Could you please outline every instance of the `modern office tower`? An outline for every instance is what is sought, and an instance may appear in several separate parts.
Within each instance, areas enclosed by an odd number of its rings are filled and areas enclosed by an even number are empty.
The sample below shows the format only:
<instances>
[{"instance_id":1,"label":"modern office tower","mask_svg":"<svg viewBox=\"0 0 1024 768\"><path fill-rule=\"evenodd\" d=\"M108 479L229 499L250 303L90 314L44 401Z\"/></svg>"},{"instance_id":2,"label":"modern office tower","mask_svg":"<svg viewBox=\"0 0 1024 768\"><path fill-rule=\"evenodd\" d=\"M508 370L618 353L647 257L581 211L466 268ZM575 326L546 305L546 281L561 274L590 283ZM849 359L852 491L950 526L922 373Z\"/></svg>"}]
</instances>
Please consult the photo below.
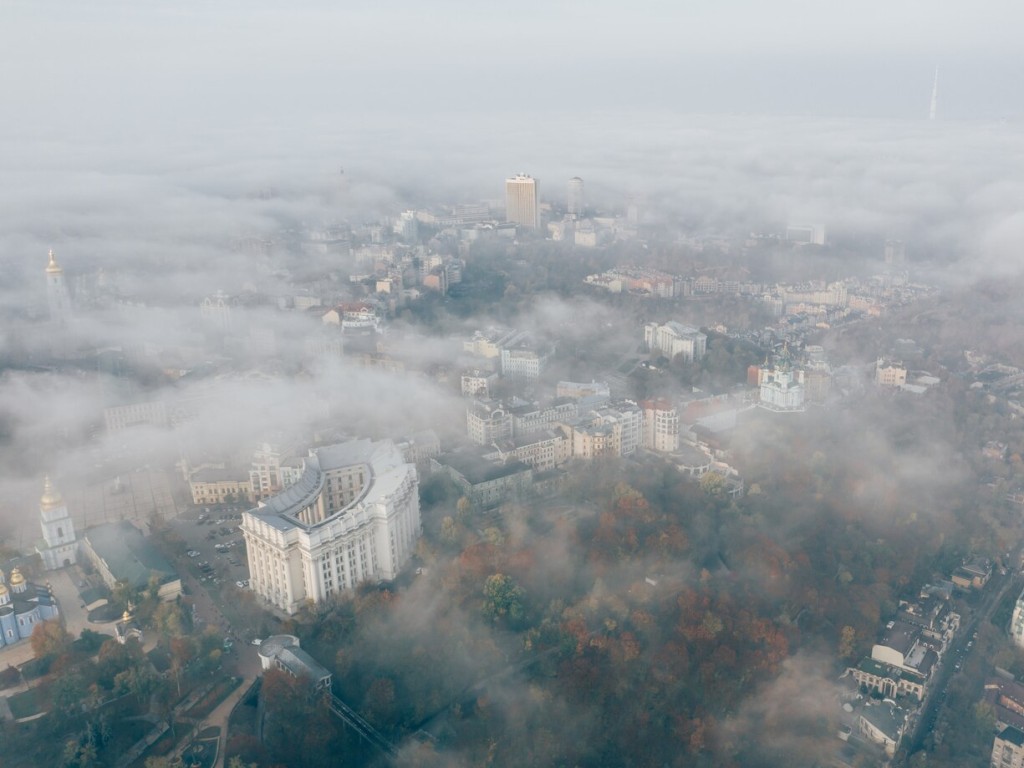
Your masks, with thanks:
<instances>
[{"instance_id":1,"label":"modern office tower","mask_svg":"<svg viewBox=\"0 0 1024 768\"><path fill-rule=\"evenodd\" d=\"M46 268L47 293L51 320L61 324L67 324L71 318L71 303L62 268L56 262L52 248L49 252L49 262Z\"/></svg>"},{"instance_id":2,"label":"modern office tower","mask_svg":"<svg viewBox=\"0 0 1024 768\"><path fill-rule=\"evenodd\" d=\"M884 261L887 266L902 266L905 261L905 245L902 241L896 240L886 240L884 248Z\"/></svg>"},{"instance_id":3,"label":"modern office tower","mask_svg":"<svg viewBox=\"0 0 1024 768\"><path fill-rule=\"evenodd\" d=\"M584 183L582 179L578 177L574 177L568 181L567 204L567 213L577 217L582 215L584 208Z\"/></svg>"},{"instance_id":4,"label":"modern office tower","mask_svg":"<svg viewBox=\"0 0 1024 768\"><path fill-rule=\"evenodd\" d=\"M506 179L506 220L529 228L536 229L540 226L539 212L538 181L530 176L523 174L519 174L512 178Z\"/></svg>"}]
</instances>

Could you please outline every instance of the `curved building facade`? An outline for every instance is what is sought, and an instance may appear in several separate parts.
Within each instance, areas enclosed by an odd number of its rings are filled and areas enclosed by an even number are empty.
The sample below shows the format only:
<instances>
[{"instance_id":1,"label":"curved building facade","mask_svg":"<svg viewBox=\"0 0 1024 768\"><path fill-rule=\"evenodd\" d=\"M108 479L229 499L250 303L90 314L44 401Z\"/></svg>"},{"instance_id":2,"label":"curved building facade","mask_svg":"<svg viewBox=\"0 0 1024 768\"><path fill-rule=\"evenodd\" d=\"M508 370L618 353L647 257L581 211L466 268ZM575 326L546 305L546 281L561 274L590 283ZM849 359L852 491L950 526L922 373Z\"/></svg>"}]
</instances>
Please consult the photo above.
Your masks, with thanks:
<instances>
[{"instance_id":1,"label":"curved building facade","mask_svg":"<svg viewBox=\"0 0 1024 768\"><path fill-rule=\"evenodd\" d=\"M311 450L304 460L301 478L286 490L261 502L259 506L244 513L242 527L248 554L251 588L261 597L291 615L307 602L318 603L366 581L394 578L412 554L421 531L416 465L406 462L400 450L389 440L375 442L361 439Z\"/></svg>"}]
</instances>

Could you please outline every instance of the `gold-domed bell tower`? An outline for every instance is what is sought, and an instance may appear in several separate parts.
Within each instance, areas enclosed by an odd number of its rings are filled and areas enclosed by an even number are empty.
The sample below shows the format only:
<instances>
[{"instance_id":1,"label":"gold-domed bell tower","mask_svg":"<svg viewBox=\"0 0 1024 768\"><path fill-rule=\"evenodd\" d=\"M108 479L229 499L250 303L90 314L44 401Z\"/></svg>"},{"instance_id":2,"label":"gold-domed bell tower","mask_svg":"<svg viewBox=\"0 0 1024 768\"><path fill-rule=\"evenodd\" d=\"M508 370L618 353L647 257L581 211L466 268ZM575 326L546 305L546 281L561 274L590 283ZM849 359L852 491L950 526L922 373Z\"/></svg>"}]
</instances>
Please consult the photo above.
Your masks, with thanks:
<instances>
[{"instance_id":1,"label":"gold-domed bell tower","mask_svg":"<svg viewBox=\"0 0 1024 768\"><path fill-rule=\"evenodd\" d=\"M62 268L56 261L52 248L49 252L49 261L45 271L49 309L51 320L62 325L70 324L72 314L70 297Z\"/></svg>"},{"instance_id":2,"label":"gold-domed bell tower","mask_svg":"<svg viewBox=\"0 0 1024 768\"><path fill-rule=\"evenodd\" d=\"M39 502L41 527L44 540L38 544L36 548L41 557L46 570L54 570L71 565L77 562L79 546L73 522L63 498L47 476L44 481L44 490Z\"/></svg>"}]
</instances>

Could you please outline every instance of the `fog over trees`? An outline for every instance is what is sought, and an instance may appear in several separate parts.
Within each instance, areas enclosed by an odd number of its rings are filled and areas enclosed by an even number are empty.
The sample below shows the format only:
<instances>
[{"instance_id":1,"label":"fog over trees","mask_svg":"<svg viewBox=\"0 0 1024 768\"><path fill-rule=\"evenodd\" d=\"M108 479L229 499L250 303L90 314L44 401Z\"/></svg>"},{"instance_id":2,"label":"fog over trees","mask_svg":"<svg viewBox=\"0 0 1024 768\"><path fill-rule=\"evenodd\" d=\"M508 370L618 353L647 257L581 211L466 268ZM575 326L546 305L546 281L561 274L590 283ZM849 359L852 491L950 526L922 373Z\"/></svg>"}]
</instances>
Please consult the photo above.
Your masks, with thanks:
<instances>
[{"instance_id":1,"label":"fog over trees","mask_svg":"<svg viewBox=\"0 0 1024 768\"><path fill-rule=\"evenodd\" d=\"M161 766L191 754L201 765L316 766L988 766L996 734L1015 723L987 690L1024 673L1024 656L1009 635L1022 580L1024 289L1024 75L1017 5L995 0L942 10L921 2L813 9L788 1L712 6L520 3L502 10L451 0L342 7L316 0L294 9L259 3L19 4L0 10L0 158L0 620L14 609L16 566L40 596L77 604L0 649L0 765ZM397 579L372 579L287 615L255 590L236 516L257 502L240 490L216 501L195 501L188 481L201 468L235 469L246 484L258 445L287 446L289 459L353 437L409 443L433 433L440 447L417 465L422 532ZM445 467L474 456L500 476L522 457L505 437L470 444L463 373L487 381L489 409L553 402L559 381L607 385L612 403L664 401L678 419L673 450L584 451L582 419L601 397L550 423L565 457L532 471L528 487L492 499ZM59 489L77 530L128 519L183 578L183 596L161 602L158 580L109 585L91 564L48 573L38 555L44 476ZM919 651L933 656L892 668L926 692L885 695L854 679L920 600L942 603ZM491 328L520 331L546 356L536 380L498 375L464 343ZM333 681L311 693L309 678L260 668L256 639L293 634ZM523 170L539 179L540 229L506 226L504 179ZM645 345L644 324L671 320L703 333L708 349L693 360ZM809 397L790 413L765 407L764 379L794 374ZM51 249L72 307L58 318L46 272ZM898 705L899 734L892 746L864 723ZM355 334L324 314L347 307L378 331ZM566 183L585 179L585 211L567 214ZM628 270L666 279L664 292L628 285ZM954 584L957 568L987 566L983 585ZM813 399L810 371L827 371L827 392ZM116 423L128 405L149 408L130 427ZM904 376L888 387L876 371L889 363ZM938 65L936 116L927 120Z\"/></svg>"}]
</instances>

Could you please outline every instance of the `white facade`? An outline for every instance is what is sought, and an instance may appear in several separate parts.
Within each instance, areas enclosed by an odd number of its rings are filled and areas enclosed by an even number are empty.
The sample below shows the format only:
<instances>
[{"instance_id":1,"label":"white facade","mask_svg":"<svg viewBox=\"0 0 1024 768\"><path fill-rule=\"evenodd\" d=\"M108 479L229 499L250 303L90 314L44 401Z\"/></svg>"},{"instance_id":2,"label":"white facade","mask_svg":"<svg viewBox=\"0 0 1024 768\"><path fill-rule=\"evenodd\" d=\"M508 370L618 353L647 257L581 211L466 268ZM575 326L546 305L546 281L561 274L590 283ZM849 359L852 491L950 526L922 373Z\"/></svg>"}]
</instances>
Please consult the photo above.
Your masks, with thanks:
<instances>
[{"instance_id":1,"label":"white facade","mask_svg":"<svg viewBox=\"0 0 1024 768\"><path fill-rule=\"evenodd\" d=\"M243 514L242 529L247 547L251 588L261 597L287 613L294 614L305 602L320 603L365 581L394 578L412 553L421 532L416 466L405 461L400 450L389 440L375 442L362 439L310 450L299 482Z\"/></svg>"},{"instance_id":2,"label":"white facade","mask_svg":"<svg viewBox=\"0 0 1024 768\"><path fill-rule=\"evenodd\" d=\"M524 174L519 174L514 177L506 179L506 221L537 230L540 226L538 188L538 180Z\"/></svg>"},{"instance_id":3,"label":"white facade","mask_svg":"<svg viewBox=\"0 0 1024 768\"><path fill-rule=\"evenodd\" d=\"M230 333L232 326L232 310L230 296L219 290L212 296L205 297L200 304L200 310L204 323L210 328L222 333Z\"/></svg>"},{"instance_id":4,"label":"white facade","mask_svg":"<svg viewBox=\"0 0 1024 768\"><path fill-rule=\"evenodd\" d=\"M504 462L514 459L528 465L535 470L541 472L560 466L572 458L572 448L571 431L566 426L530 434L521 439L517 439L505 448L497 445L495 451L484 455L485 459Z\"/></svg>"},{"instance_id":5,"label":"white facade","mask_svg":"<svg viewBox=\"0 0 1024 768\"><path fill-rule=\"evenodd\" d=\"M1016 646L1024 649L1024 591L1017 599L1012 615L1010 627L1010 632L1011 638Z\"/></svg>"},{"instance_id":6,"label":"white facade","mask_svg":"<svg viewBox=\"0 0 1024 768\"><path fill-rule=\"evenodd\" d=\"M681 354L685 362L693 362L701 359L706 351L707 336L698 330L674 321L670 321L662 325L651 323L645 325L644 334L645 343L652 352L657 351L672 360Z\"/></svg>"},{"instance_id":7,"label":"white facade","mask_svg":"<svg viewBox=\"0 0 1024 768\"><path fill-rule=\"evenodd\" d=\"M476 397L482 397L486 398L490 396L490 384L497 379L496 374L489 372L477 370L464 372L461 376L461 392L463 396Z\"/></svg>"},{"instance_id":8,"label":"white facade","mask_svg":"<svg viewBox=\"0 0 1024 768\"><path fill-rule=\"evenodd\" d=\"M480 401L474 401L467 409L467 434L470 440L481 445L489 445L497 441L510 439L513 435L513 423L511 413L503 408L499 404Z\"/></svg>"},{"instance_id":9,"label":"white facade","mask_svg":"<svg viewBox=\"0 0 1024 768\"><path fill-rule=\"evenodd\" d=\"M582 214L584 209L584 183L582 179L578 177L573 177L568 181L567 202L567 212L573 216L578 216Z\"/></svg>"},{"instance_id":10,"label":"white facade","mask_svg":"<svg viewBox=\"0 0 1024 768\"><path fill-rule=\"evenodd\" d=\"M993 768L1024 768L1024 732L1013 726L1005 726L994 739L990 763Z\"/></svg>"},{"instance_id":11,"label":"white facade","mask_svg":"<svg viewBox=\"0 0 1024 768\"><path fill-rule=\"evenodd\" d=\"M156 400L119 406L114 406L104 409L104 417L107 433L116 433L135 426L146 425L160 427L167 427L169 423L169 418L165 401Z\"/></svg>"},{"instance_id":12,"label":"white facade","mask_svg":"<svg viewBox=\"0 0 1024 768\"><path fill-rule=\"evenodd\" d=\"M529 383L536 382L539 378L544 357L535 350L523 346L515 348L502 348L500 357L502 377Z\"/></svg>"},{"instance_id":13,"label":"white facade","mask_svg":"<svg viewBox=\"0 0 1024 768\"><path fill-rule=\"evenodd\" d=\"M802 384L803 372L793 370L788 348L784 348L772 369L762 367L759 373L760 386L759 391L760 405L766 409L779 412L792 411L803 411L805 407L805 392Z\"/></svg>"},{"instance_id":14,"label":"white facade","mask_svg":"<svg viewBox=\"0 0 1024 768\"><path fill-rule=\"evenodd\" d=\"M643 446L647 449L665 453L672 453L679 449L680 422L678 412L671 402L663 399L644 401L640 404L643 410L643 419L644 433Z\"/></svg>"},{"instance_id":15,"label":"white facade","mask_svg":"<svg viewBox=\"0 0 1024 768\"><path fill-rule=\"evenodd\" d=\"M623 401L612 406L606 406L583 415L572 425L573 456L577 458L590 459L602 456L625 456L633 453L642 445L643 435L643 411L632 401Z\"/></svg>"},{"instance_id":16,"label":"white facade","mask_svg":"<svg viewBox=\"0 0 1024 768\"><path fill-rule=\"evenodd\" d=\"M48 477L45 480L43 495L40 500L40 521L43 539L36 548L46 570L54 570L77 563L79 545L71 517L60 493L52 485Z\"/></svg>"},{"instance_id":17,"label":"white facade","mask_svg":"<svg viewBox=\"0 0 1024 768\"><path fill-rule=\"evenodd\" d=\"M270 443L262 443L254 453L249 475L250 494L252 499L258 501L285 490L301 477L303 470L301 462L283 455L279 447Z\"/></svg>"},{"instance_id":18,"label":"white facade","mask_svg":"<svg viewBox=\"0 0 1024 768\"><path fill-rule=\"evenodd\" d=\"M901 387L906 384L907 376L907 369L901 363L890 361L881 358L876 361L875 378L875 383L881 386Z\"/></svg>"}]
</instances>

